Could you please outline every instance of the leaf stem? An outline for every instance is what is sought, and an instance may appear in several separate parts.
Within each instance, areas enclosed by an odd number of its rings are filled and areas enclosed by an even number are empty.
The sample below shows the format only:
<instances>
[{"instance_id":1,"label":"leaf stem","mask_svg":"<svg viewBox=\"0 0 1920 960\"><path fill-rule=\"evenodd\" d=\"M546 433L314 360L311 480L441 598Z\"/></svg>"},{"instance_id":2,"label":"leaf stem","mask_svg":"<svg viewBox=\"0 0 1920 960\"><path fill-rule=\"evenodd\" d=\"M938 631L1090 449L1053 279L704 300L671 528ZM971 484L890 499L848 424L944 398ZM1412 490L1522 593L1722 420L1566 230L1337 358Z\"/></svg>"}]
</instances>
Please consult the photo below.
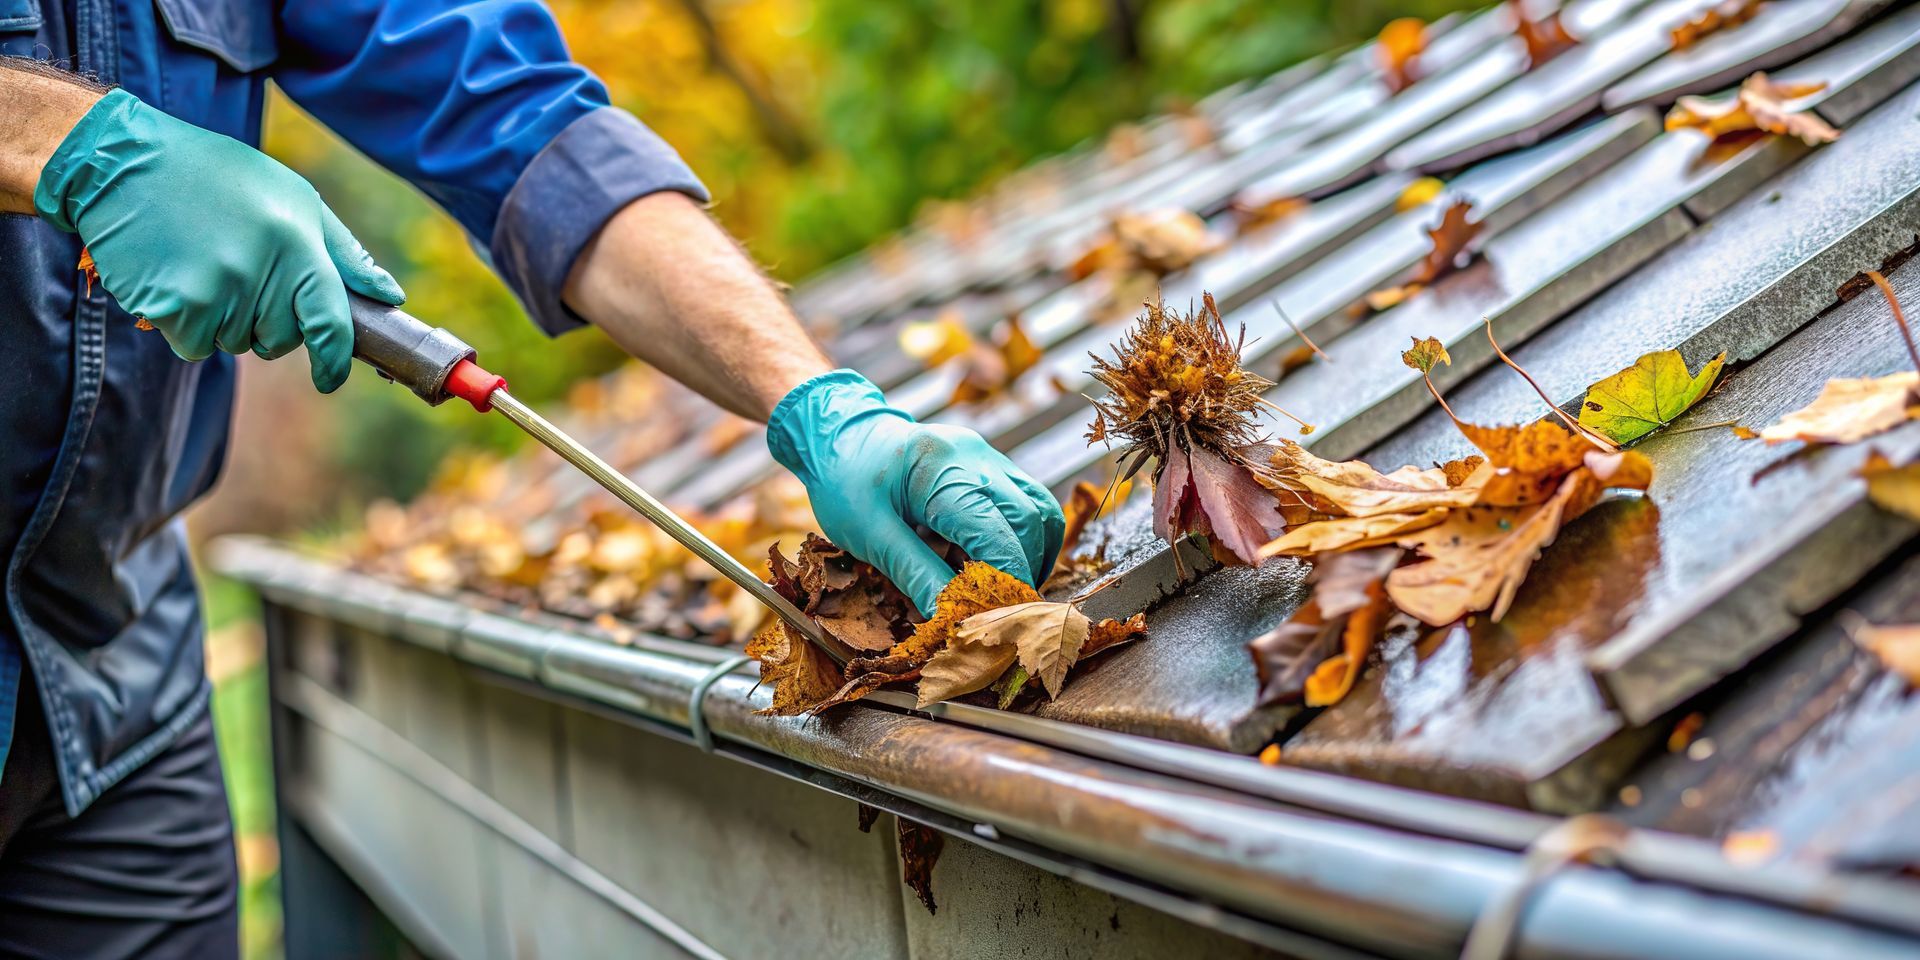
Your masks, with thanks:
<instances>
[{"instance_id":1,"label":"leaf stem","mask_svg":"<svg viewBox=\"0 0 1920 960\"><path fill-rule=\"evenodd\" d=\"M1441 408L1455 424L1457 428L1464 428L1463 423L1451 409L1430 378L1430 374L1423 372L1423 380L1429 391Z\"/></svg>"},{"instance_id":2,"label":"leaf stem","mask_svg":"<svg viewBox=\"0 0 1920 960\"><path fill-rule=\"evenodd\" d=\"M1888 301L1894 319L1902 334L1905 345L1917 372L1920 372L1920 349L1916 345L1913 334L1892 286L1880 272L1868 269L1865 274L1881 291Z\"/></svg>"},{"instance_id":3,"label":"leaf stem","mask_svg":"<svg viewBox=\"0 0 1920 960\"><path fill-rule=\"evenodd\" d=\"M1281 407L1268 400L1263 395L1255 398L1262 404L1299 424L1301 433L1305 435L1310 434L1316 429L1314 425L1305 421Z\"/></svg>"},{"instance_id":4,"label":"leaf stem","mask_svg":"<svg viewBox=\"0 0 1920 960\"><path fill-rule=\"evenodd\" d=\"M1617 446L1580 424L1559 407L1530 374L1513 360L1499 345L1493 334L1490 318L1483 317L1483 324L1487 338L1497 356L1501 361L1523 377L1541 398L1551 412L1567 425L1573 432L1584 437L1605 451L1612 452L1617 450Z\"/></svg>"},{"instance_id":5,"label":"leaf stem","mask_svg":"<svg viewBox=\"0 0 1920 960\"><path fill-rule=\"evenodd\" d=\"M1284 310L1276 298L1269 302L1276 312L1312 352L1328 363L1332 363L1333 359L1312 340L1306 333Z\"/></svg>"},{"instance_id":6,"label":"leaf stem","mask_svg":"<svg viewBox=\"0 0 1920 960\"><path fill-rule=\"evenodd\" d=\"M1721 421L1696 425L1676 429L1666 430L1666 435L1675 435L1724 428L1736 427L1738 423L1736 419L1729 419ZM1667 425L1663 424L1662 429Z\"/></svg>"}]
</instances>

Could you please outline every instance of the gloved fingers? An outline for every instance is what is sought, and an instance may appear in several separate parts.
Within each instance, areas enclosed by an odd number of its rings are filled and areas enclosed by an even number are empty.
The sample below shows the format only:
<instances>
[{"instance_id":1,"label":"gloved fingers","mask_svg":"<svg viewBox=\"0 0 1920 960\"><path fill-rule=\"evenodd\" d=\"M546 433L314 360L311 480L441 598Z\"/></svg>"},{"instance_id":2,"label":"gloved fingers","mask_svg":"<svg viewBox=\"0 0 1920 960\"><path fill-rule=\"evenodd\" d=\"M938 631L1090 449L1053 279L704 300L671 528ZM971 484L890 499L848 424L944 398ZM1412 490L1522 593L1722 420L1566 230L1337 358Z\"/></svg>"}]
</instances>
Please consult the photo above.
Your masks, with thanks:
<instances>
[{"instance_id":1,"label":"gloved fingers","mask_svg":"<svg viewBox=\"0 0 1920 960\"><path fill-rule=\"evenodd\" d=\"M348 379L352 358L353 330L346 290L327 270L306 275L296 292L293 302L299 334L307 349L314 385L320 393L331 393Z\"/></svg>"},{"instance_id":2,"label":"gloved fingers","mask_svg":"<svg viewBox=\"0 0 1920 960\"><path fill-rule=\"evenodd\" d=\"M969 470L956 466L944 467L920 513L928 527L962 549L972 559L984 562L1030 584L1035 583L1034 566L1026 547L1003 512L990 484Z\"/></svg>"},{"instance_id":3,"label":"gloved fingers","mask_svg":"<svg viewBox=\"0 0 1920 960\"><path fill-rule=\"evenodd\" d=\"M900 518L892 515L860 518L860 537L846 537L845 532L829 528L824 531L833 541L854 544L850 550L876 567L911 599L922 614L931 617L934 613L939 594L956 572Z\"/></svg>"},{"instance_id":4,"label":"gloved fingers","mask_svg":"<svg viewBox=\"0 0 1920 960\"><path fill-rule=\"evenodd\" d=\"M223 342L222 348L237 353L242 349L250 349L257 355L269 360L277 359L290 353L302 343L303 337L298 316L303 307L301 300L303 288L317 280L316 274L325 275L316 262L306 270L297 272L275 264L264 283L243 342L230 346Z\"/></svg>"},{"instance_id":5,"label":"gloved fingers","mask_svg":"<svg viewBox=\"0 0 1920 960\"><path fill-rule=\"evenodd\" d=\"M376 264L371 256L331 210L322 203L321 212L325 242L329 254L347 288L362 295L395 306L405 303L405 293L391 274Z\"/></svg>"},{"instance_id":6,"label":"gloved fingers","mask_svg":"<svg viewBox=\"0 0 1920 960\"><path fill-rule=\"evenodd\" d=\"M183 310L170 316L146 317L163 336L174 353L182 359L195 362L207 359L218 350L216 341L219 319L213 315L216 308L202 307Z\"/></svg>"},{"instance_id":7,"label":"gloved fingers","mask_svg":"<svg viewBox=\"0 0 1920 960\"><path fill-rule=\"evenodd\" d=\"M1031 516L1035 516L1041 529L1039 549L1034 569L1043 581L1050 572L1058 558L1063 545L1066 524L1063 512L1057 500L1050 491L1009 462L1006 478L1026 497ZM1034 544L1023 535L1023 540L1032 551Z\"/></svg>"}]
</instances>

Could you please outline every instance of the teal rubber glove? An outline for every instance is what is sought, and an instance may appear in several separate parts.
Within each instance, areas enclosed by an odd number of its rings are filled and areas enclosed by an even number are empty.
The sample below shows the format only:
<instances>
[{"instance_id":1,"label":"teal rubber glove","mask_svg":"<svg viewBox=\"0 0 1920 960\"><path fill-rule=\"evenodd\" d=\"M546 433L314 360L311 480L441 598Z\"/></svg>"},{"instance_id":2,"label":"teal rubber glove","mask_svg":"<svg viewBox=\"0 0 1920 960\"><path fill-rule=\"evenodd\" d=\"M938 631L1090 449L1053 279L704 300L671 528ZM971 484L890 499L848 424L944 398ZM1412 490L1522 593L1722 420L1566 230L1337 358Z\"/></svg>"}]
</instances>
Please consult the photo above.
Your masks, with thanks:
<instances>
[{"instance_id":1,"label":"teal rubber glove","mask_svg":"<svg viewBox=\"0 0 1920 960\"><path fill-rule=\"evenodd\" d=\"M182 122L118 89L96 103L64 139L42 171L33 197L37 213L54 227L80 235L94 261L102 285L124 309L153 323L179 357L201 361L217 350L279 358L305 343L315 386L324 394L338 388L350 374L353 336L347 289L395 306L405 301L400 285L373 260L302 177L248 145Z\"/></svg>"},{"instance_id":2,"label":"teal rubber glove","mask_svg":"<svg viewBox=\"0 0 1920 960\"><path fill-rule=\"evenodd\" d=\"M912 528L922 524L964 550L968 555L1034 585L1050 571L1064 536L1065 519L1055 498L972 430L918 423L903 411L888 405L881 391L858 373L843 369L819 375L794 388L773 410L767 438L775 459L804 481L815 516L829 539L880 569L929 616L939 593L956 572Z\"/></svg>"}]
</instances>

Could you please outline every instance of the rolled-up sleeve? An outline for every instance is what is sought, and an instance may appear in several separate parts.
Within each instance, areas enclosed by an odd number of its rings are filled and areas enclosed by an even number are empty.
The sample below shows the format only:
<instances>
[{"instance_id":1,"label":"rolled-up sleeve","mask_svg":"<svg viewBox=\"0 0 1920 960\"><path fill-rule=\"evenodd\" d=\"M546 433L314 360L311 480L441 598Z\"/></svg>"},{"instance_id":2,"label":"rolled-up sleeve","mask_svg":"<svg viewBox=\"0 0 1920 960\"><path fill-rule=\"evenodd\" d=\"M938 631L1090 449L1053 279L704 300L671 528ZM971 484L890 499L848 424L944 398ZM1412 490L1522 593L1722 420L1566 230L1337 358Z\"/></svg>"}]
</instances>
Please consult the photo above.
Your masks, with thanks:
<instances>
[{"instance_id":1,"label":"rolled-up sleeve","mask_svg":"<svg viewBox=\"0 0 1920 960\"><path fill-rule=\"evenodd\" d=\"M542 329L556 334L584 323L560 299L567 276L583 247L612 215L635 199L658 191L676 191L706 202L707 191L673 149L629 113L610 106L605 85L571 58L550 10L533 0L291 0L282 6L283 56L274 69L275 80L292 99L360 150L432 197L490 252L493 263Z\"/></svg>"}]
</instances>

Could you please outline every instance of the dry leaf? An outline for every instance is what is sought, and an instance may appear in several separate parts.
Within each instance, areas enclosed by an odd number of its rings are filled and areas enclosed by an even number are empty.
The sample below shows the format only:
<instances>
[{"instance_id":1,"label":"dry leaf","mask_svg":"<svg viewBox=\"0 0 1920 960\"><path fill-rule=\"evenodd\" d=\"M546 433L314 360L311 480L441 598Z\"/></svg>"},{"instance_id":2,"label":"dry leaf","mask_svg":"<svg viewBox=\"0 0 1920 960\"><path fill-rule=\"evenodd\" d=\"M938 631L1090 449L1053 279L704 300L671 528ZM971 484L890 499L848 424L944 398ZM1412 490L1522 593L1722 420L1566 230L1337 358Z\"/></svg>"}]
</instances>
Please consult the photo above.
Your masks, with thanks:
<instances>
[{"instance_id":1,"label":"dry leaf","mask_svg":"<svg viewBox=\"0 0 1920 960\"><path fill-rule=\"evenodd\" d=\"M1236 234L1241 237L1247 237L1305 211L1310 205L1308 200L1294 196L1281 196L1261 201L1244 201L1236 198L1229 206L1229 213L1234 219Z\"/></svg>"},{"instance_id":2,"label":"dry leaf","mask_svg":"<svg viewBox=\"0 0 1920 960\"><path fill-rule=\"evenodd\" d=\"M1694 96L1681 96L1665 118L1666 130L1698 129L1715 139L1732 134L1755 130L1772 134L1797 136L1811 146L1837 139L1840 133L1815 114L1790 110L1787 103L1825 90L1826 84L1779 84L1770 80L1764 72L1756 72L1747 78L1733 97L1717 101Z\"/></svg>"},{"instance_id":3,"label":"dry leaf","mask_svg":"<svg viewBox=\"0 0 1920 960\"><path fill-rule=\"evenodd\" d=\"M1338 659L1342 665L1330 668L1312 688L1313 705L1335 702L1345 694L1386 619L1386 603L1381 584L1402 556L1399 548L1378 548L1316 557L1309 581L1315 592L1287 622L1247 644L1261 685L1257 705L1262 707L1299 701L1308 695L1308 684L1326 662Z\"/></svg>"},{"instance_id":4,"label":"dry leaf","mask_svg":"<svg viewBox=\"0 0 1920 960\"><path fill-rule=\"evenodd\" d=\"M1843 616L1843 620L1852 620L1847 625L1848 633L1859 646L1879 659L1886 669L1903 678L1909 686L1920 687L1920 625L1910 624L1888 625L1873 625L1860 620L1857 615Z\"/></svg>"},{"instance_id":5,"label":"dry leaf","mask_svg":"<svg viewBox=\"0 0 1920 960\"><path fill-rule=\"evenodd\" d=\"M957 310L947 309L931 320L907 323L901 329L897 339L902 352L930 368L938 366L967 353L975 346L975 341Z\"/></svg>"},{"instance_id":6,"label":"dry leaf","mask_svg":"<svg viewBox=\"0 0 1920 960\"><path fill-rule=\"evenodd\" d=\"M1226 460L1200 447L1190 452L1172 448L1154 485L1154 526L1156 534L1171 544L1189 532L1208 537L1238 561L1248 564L1258 564L1260 547L1278 535L1286 527L1276 502L1245 464Z\"/></svg>"},{"instance_id":7,"label":"dry leaf","mask_svg":"<svg viewBox=\"0 0 1920 960\"><path fill-rule=\"evenodd\" d=\"M1164 460L1169 446L1177 440L1225 455L1259 441L1256 417L1262 406L1261 395L1272 383L1240 367L1245 331L1243 324L1238 338L1230 337L1211 296L1203 295L1203 308L1184 314L1152 303L1116 347L1113 360L1093 355L1094 368L1089 374L1109 392L1094 401L1095 419L1087 435L1091 443L1117 438L1150 457Z\"/></svg>"},{"instance_id":8,"label":"dry leaf","mask_svg":"<svg viewBox=\"0 0 1920 960\"><path fill-rule=\"evenodd\" d=\"M933 654L921 670L917 694L919 708L924 708L938 702L984 689L995 681L1015 663L1018 651L1012 644L992 644L955 639Z\"/></svg>"},{"instance_id":9,"label":"dry leaf","mask_svg":"<svg viewBox=\"0 0 1920 960\"><path fill-rule=\"evenodd\" d=\"M1509 9L1516 22L1516 32L1521 38L1526 48L1530 70L1537 68L1578 43L1561 22L1561 12L1558 8L1537 21L1529 17L1524 0L1509 0Z\"/></svg>"},{"instance_id":10,"label":"dry leaf","mask_svg":"<svg viewBox=\"0 0 1920 960\"><path fill-rule=\"evenodd\" d=\"M1024 373L1038 364L1044 354L1024 331L1017 316L1009 316L1003 323L993 344L972 343L962 356L960 378L949 400L952 405L977 404L1000 397Z\"/></svg>"},{"instance_id":11,"label":"dry leaf","mask_svg":"<svg viewBox=\"0 0 1920 960\"><path fill-rule=\"evenodd\" d=\"M1093 624L1087 640L1082 648L1079 660L1084 661L1106 650L1131 640L1145 633L1146 625L1144 614L1138 612L1125 620L1104 619Z\"/></svg>"},{"instance_id":12,"label":"dry leaf","mask_svg":"<svg viewBox=\"0 0 1920 960\"><path fill-rule=\"evenodd\" d=\"M1064 684L1067 671L1079 658L1091 631L1090 620L1073 604L1039 601L979 613L963 622L956 631L958 642L970 645L1012 645L1017 651L1020 664L1030 675L1039 678L1050 697L1057 697Z\"/></svg>"},{"instance_id":13,"label":"dry leaf","mask_svg":"<svg viewBox=\"0 0 1920 960\"><path fill-rule=\"evenodd\" d=\"M1678 51L1686 49L1705 37L1741 25L1752 19L1758 12L1764 0L1724 0L1672 29L1672 49Z\"/></svg>"},{"instance_id":14,"label":"dry leaf","mask_svg":"<svg viewBox=\"0 0 1920 960\"><path fill-rule=\"evenodd\" d=\"M1377 41L1377 51L1383 80L1390 92L1397 93L1409 86L1419 78L1418 56L1424 50L1426 43L1425 23L1418 18L1407 17L1392 20L1383 27Z\"/></svg>"},{"instance_id":15,"label":"dry leaf","mask_svg":"<svg viewBox=\"0 0 1920 960\"><path fill-rule=\"evenodd\" d=\"M1877 450L1871 450L1866 461L1860 469L1860 475L1866 480L1869 499L1878 507L1920 523L1920 460L1896 468L1886 456Z\"/></svg>"},{"instance_id":16,"label":"dry leaf","mask_svg":"<svg viewBox=\"0 0 1920 960\"><path fill-rule=\"evenodd\" d=\"M1469 246L1484 228L1483 222L1467 219L1472 206L1468 200L1459 200L1448 207L1439 223L1428 230L1431 245L1427 254L1403 284L1370 293L1366 298L1366 305L1374 311L1384 310L1395 305L1460 268L1467 257Z\"/></svg>"},{"instance_id":17,"label":"dry leaf","mask_svg":"<svg viewBox=\"0 0 1920 960\"><path fill-rule=\"evenodd\" d=\"M1468 423L1458 423L1463 435L1484 453L1493 470L1485 482L1478 502L1485 505L1512 506L1542 502L1554 496L1562 487L1561 480L1584 464L1588 455L1596 450L1591 440L1567 429L1555 420L1543 419L1519 426L1485 426Z\"/></svg>"},{"instance_id":18,"label":"dry leaf","mask_svg":"<svg viewBox=\"0 0 1920 960\"><path fill-rule=\"evenodd\" d=\"M1676 349L1655 351L1639 357L1634 364L1590 386L1582 404L1578 422L1617 444L1628 443L1666 425L1697 403L1715 383L1727 357L1724 352L1707 362L1696 375L1688 372L1686 361Z\"/></svg>"},{"instance_id":19,"label":"dry leaf","mask_svg":"<svg viewBox=\"0 0 1920 960\"><path fill-rule=\"evenodd\" d=\"M933 872L944 846L944 835L934 828L896 816L898 842L904 882L916 895L931 915L937 911L931 886Z\"/></svg>"},{"instance_id":20,"label":"dry leaf","mask_svg":"<svg viewBox=\"0 0 1920 960\"><path fill-rule=\"evenodd\" d=\"M766 625L748 644L745 652L760 663L761 682L773 687L773 702L763 713L780 716L793 716L807 712L817 704L834 696L842 682L840 669L825 653L797 634L784 621L777 620Z\"/></svg>"},{"instance_id":21,"label":"dry leaf","mask_svg":"<svg viewBox=\"0 0 1920 960\"><path fill-rule=\"evenodd\" d=\"M1359 460L1337 462L1320 459L1295 442L1281 440L1273 447L1267 484L1309 496L1308 503L1317 512L1352 517L1415 513L1437 508L1462 507L1478 502L1484 485L1492 476L1495 468L1477 456L1427 469L1406 466L1385 475Z\"/></svg>"},{"instance_id":22,"label":"dry leaf","mask_svg":"<svg viewBox=\"0 0 1920 960\"><path fill-rule=\"evenodd\" d=\"M1408 184L1397 197L1395 203L1395 212L1402 213L1415 209L1429 202L1440 194L1445 188L1444 182L1436 177L1419 177Z\"/></svg>"},{"instance_id":23,"label":"dry leaf","mask_svg":"<svg viewBox=\"0 0 1920 960\"><path fill-rule=\"evenodd\" d=\"M1261 559L1273 556L1308 556L1335 551L1356 549L1396 542L1402 534L1438 524L1448 516L1448 509L1438 508L1416 513L1393 513L1359 517L1336 517L1293 525L1282 535L1264 545L1257 556Z\"/></svg>"},{"instance_id":24,"label":"dry leaf","mask_svg":"<svg viewBox=\"0 0 1920 960\"><path fill-rule=\"evenodd\" d=\"M1402 354L1402 360L1405 365L1420 372L1424 375L1430 375L1435 366L1443 364L1451 366L1451 358L1445 347L1437 338L1413 338L1413 346Z\"/></svg>"},{"instance_id":25,"label":"dry leaf","mask_svg":"<svg viewBox=\"0 0 1920 960\"><path fill-rule=\"evenodd\" d=\"M1605 453L1588 450L1582 465L1564 476L1549 500L1524 506L1479 506L1453 511L1443 523L1401 537L1400 545L1417 551L1427 559L1397 569L1387 578L1387 593L1398 608L1433 626L1445 625L1473 612L1488 610L1495 621L1504 615L1538 554L1555 539L1560 529L1594 505L1608 487L1644 489L1652 482L1652 464L1635 451Z\"/></svg>"},{"instance_id":26,"label":"dry leaf","mask_svg":"<svg viewBox=\"0 0 1920 960\"><path fill-rule=\"evenodd\" d=\"M1902 372L1876 378L1828 380L1814 401L1761 431L1760 437L1770 445L1797 440L1810 443L1840 444L1858 442L1920 417L1920 373Z\"/></svg>"},{"instance_id":27,"label":"dry leaf","mask_svg":"<svg viewBox=\"0 0 1920 960\"><path fill-rule=\"evenodd\" d=\"M914 626L912 635L891 650L888 656L904 658L915 663L926 663L931 656L950 642L959 624L977 613L1042 599L1032 586L983 562L969 560L937 596L935 614L924 623Z\"/></svg>"},{"instance_id":28,"label":"dry leaf","mask_svg":"<svg viewBox=\"0 0 1920 960\"><path fill-rule=\"evenodd\" d=\"M1168 209L1141 213L1121 213L1114 217L1108 230L1085 252L1065 269L1070 279L1081 280L1100 272L1143 272L1153 277L1162 278L1184 269L1200 258L1216 250L1218 246L1208 233L1205 221L1191 212L1181 209Z\"/></svg>"}]
</instances>

